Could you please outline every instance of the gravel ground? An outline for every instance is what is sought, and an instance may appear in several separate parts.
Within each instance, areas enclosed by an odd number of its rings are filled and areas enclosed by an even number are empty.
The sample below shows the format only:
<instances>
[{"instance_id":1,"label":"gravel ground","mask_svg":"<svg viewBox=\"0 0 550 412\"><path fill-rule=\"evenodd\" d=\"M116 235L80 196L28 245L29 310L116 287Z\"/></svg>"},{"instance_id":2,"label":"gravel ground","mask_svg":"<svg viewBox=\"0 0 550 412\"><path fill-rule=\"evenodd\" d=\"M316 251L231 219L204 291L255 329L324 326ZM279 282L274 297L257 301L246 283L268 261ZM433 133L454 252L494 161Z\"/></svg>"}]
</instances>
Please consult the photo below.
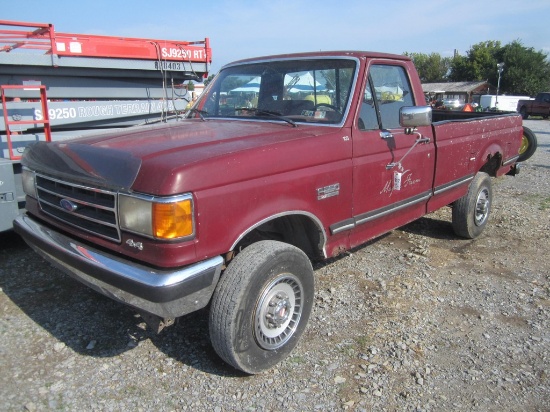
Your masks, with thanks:
<instances>
[{"instance_id":1,"label":"gravel ground","mask_svg":"<svg viewBox=\"0 0 550 412\"><path fill-rule=\"evenodd\" d=\"M89 290L41 260L14 233L0 234L0 410L15 411L71 410L120 411L340 411L550 411L550 241L550 121L530 119L524 123L538 134L539 150L524 165L521 175L494 180L494 208L488 228L474 241L455 238L450 225L450 209L446 208L390 233L334 261L316 267L316 299L309 326L291 357L269 372L247 377L222 364L209 344L205 310L182 318L178 325L154 336L130 309Z\"/></svg>"}]
</instances>

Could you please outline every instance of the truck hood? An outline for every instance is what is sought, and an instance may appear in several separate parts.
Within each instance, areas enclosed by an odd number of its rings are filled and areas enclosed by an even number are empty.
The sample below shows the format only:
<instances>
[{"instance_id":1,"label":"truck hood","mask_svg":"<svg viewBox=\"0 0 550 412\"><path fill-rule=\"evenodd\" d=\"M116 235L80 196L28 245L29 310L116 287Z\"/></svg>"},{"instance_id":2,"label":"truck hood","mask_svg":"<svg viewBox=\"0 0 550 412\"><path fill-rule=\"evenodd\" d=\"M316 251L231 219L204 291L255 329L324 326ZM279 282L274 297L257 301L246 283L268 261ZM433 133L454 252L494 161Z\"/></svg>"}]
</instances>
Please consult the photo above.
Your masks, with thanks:
<instances>
[{"instance_id":1,"label":"truck hood","mask_svg":"<svg viewBox=\"0 0 550 412\"><path fill-rule=\"evenodd\" d=\"M206 120L190 119L171 124L134 127L118 132L54 143L38 142L27 149L22 161L23 165L43 173L65 180L117 190L132 190L155 195L167 195L192 191L198 187L226 184L238 178L238 169L254 149L255 163L274 160L272 155L277 152L276 147L301 139L333 131L332 127L300 125L296 128L284 123L258 121ZM204 174L204 169L196 170L199 166L209 162L214 166L208 169L209 175ZM287 167L293 167L286 161Z\"/></svg>"}]
</instances>

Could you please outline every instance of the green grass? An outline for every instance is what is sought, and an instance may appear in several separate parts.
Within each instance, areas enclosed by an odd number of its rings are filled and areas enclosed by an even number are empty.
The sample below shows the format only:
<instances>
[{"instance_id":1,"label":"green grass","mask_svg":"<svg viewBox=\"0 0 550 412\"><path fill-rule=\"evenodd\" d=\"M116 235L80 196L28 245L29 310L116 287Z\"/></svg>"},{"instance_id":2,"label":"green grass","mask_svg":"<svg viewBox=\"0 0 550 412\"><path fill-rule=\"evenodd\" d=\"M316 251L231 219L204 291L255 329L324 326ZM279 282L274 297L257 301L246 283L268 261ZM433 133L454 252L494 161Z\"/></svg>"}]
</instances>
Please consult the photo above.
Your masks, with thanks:
<instances>
[{"instance_id":1,"label":"green grass","mask_svg":"<svg viewBox=\"0 0 550 412\"><path fill-rule=\"evenodd\" d=\"M546 211L546 210L550 209L550 197L543 198L541 195L537 194L530 194L526 196L526 200L530 203L534 204L538 204L538 209L542 211Z\"/></svg>"},{"instance_id":2,"label":"green grass","mask_svg":"<svg viewBox=\"0 0 550 412\"><path fill-rule=\"evenodd\" d=\"M550 197L546 197L548 198L543 199L540 201L539 210L545 211L546 210L550 209Z\"/></svg>"},{"instance_id":3,"label":"green grass","mask_svg":"<svg viewBox=\"0 0 550 412\"><path fill-rule=\"evenodd\" d=\"M288 360L290 363L300 365L298 364L303 364L307 363L307 361L304 357L300 356L296 355L298 356L293 356L288 359Z\"/></svg>"},{"instance_id":4,"label":"green grass","mask_svg":"<svg viewBox=\"0 0 550 412\"><path fill-rule=\"evenodd\" d=\"M372 337L371 337L367 335L362 335L357 337L356 336L355 340L359 346L359 348L363 351L367 349L372 343Z\"/></svg>"}]
</instances>

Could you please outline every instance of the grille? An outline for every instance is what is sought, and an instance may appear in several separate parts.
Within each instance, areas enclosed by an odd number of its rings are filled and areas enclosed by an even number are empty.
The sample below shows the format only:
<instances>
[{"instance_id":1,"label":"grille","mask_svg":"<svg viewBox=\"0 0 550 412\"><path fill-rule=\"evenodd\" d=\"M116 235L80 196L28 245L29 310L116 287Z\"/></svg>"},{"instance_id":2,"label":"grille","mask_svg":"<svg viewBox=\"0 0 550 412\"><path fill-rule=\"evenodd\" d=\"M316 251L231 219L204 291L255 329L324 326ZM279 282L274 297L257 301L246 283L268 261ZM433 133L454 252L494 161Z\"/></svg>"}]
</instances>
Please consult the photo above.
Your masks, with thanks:
<instances>
[{"instance_id":1,"label":"grille","mask_svg":"<svg viewBox=\"0 0 550 412\"><path fill-rule=\"evenodd\" d=\"M47 214L65 223L83 230L114 241L120 241L120 231L117 224L117 193L69 183L43 176L37 174L36 183L38 199L41 210Z\"/></svg>"}]
</instances>

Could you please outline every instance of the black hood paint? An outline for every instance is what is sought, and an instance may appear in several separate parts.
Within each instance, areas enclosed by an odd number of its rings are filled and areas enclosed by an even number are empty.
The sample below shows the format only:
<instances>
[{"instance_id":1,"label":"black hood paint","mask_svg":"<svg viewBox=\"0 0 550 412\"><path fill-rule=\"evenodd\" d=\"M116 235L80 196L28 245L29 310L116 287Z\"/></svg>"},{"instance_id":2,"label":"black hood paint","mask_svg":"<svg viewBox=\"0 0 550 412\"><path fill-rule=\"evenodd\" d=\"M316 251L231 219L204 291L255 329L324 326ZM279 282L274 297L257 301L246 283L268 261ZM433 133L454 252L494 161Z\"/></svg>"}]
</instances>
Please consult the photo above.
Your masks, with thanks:
<instances>
[{"instance_id":1,"label":"black hood paint","mask_svg":"<svg viewBox=\"0 0 550 412\"><path fill-rule=\"evenodd\" d=\"M132 185L139 171L141 164L141 159L136 158L126 151L80 144L73 142L69 144L62 143L54 144L43 142L38 142L28 146L22 160L22 165L34 170L38 170L42 173L64 180L72 181L84 185L98 186L113 190L128 190Z\"/></svg>"}]
</instances>

